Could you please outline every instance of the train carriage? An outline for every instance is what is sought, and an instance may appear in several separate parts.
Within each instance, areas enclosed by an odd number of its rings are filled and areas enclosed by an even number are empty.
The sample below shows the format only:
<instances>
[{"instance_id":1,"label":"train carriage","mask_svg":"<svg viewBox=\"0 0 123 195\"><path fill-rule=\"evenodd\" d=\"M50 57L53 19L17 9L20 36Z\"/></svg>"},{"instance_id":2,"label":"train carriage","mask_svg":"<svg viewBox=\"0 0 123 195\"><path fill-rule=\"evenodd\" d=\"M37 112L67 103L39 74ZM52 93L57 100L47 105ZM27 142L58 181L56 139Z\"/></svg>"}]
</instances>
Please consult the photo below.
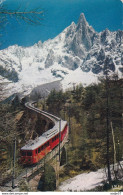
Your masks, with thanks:
<instances>
[{"instance_id":1,"label":"train carriage","mask_svg":"<svg viewBox=\"0 0 123 195\"><path fill-rule=\"evenodd\" d=\"M21 150L21 163L24 164L29 165L37 163L48 153L56 147L59 143L59 141L62 142L64 138L67 134L68 132L68 128L67 121L65 121L61 120L61 130L59 133L59 123L58 121L56 122L54 127L46 132L41 135L43 136L38 137L36 140L32 140L28 142L28 144L22 147Z\"/></svg>"}]
</instances>

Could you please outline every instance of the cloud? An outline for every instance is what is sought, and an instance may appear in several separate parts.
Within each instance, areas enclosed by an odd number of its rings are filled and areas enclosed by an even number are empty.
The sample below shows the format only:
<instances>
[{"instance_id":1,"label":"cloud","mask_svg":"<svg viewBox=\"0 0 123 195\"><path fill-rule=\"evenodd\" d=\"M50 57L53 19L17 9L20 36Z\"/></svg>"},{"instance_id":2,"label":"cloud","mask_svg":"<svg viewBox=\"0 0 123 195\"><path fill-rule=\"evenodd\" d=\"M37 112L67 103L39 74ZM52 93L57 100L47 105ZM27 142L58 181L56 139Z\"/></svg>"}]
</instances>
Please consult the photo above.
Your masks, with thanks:
<instances>
[{"instance_id":1,"label":"cloud","mask_svg":"<svg viewBox=\"0 0 123 195\"><path fill-rule=\"evenodd\" d=\"M123 3L123 0L120 1Z\"/></svg>"}]
</instances>

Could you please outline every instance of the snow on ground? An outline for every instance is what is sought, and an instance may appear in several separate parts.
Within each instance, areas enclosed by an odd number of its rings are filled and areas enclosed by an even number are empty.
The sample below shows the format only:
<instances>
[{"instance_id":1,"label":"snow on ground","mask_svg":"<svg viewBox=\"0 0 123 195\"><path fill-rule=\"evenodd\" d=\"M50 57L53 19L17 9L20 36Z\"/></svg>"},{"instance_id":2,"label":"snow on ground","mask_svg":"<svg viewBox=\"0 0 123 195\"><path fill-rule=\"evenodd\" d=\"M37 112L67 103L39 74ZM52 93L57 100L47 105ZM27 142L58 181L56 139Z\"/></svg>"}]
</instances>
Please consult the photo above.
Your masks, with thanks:
<instances>
[{"instance_id":1,"label":"snow on ground","mask_svg":"<svg viewBox=\"0 0 123 195\"><path fill-rule=\"evenodd\" d=\"M99 169L98 171L94 172L85 173L78 175L73 178L67 180L61 183L60 187L59 185L59 190L62 191L85 191L92 190L98 186L102 186L103 185L103 181L106 181L107 179L106 174L107 176L106 169ZM120 167L117 163L115 166L116 170L119 167L120 170ZM114 177L113 171L112 171L112 180ZM122 165L123 167L123 161L119 163ZM111 165L111 171L112 169L113 170L113 165Z\"/></svg>"},{"instance_id":2,"label":"snow on ground","mask_svg":"<svg viewBox=\"0 0 123 195\"><path fill-rule=\"evenodd\" d=\"M85 191L93 189L98 186L101 186L103 181L106 180L106 175L103 169L100 169L96 172L85 173L75 176L77 177L75 177L71 179L69 179L62 183L59 188L60 191Z\"/></svg>"},{"instance_id":3,"label":"snow on ground","mask_svg":"<svg viewBox=\"0 0 123 195\"><path fill-rule=\"evenodd\" d=\"M99 75L97 75L91 72L83 72L80 67L79 68L73 71L69 71L69 74L65 76L64 80L60 83L62 83L62 86L64 90L69 88L73 87L74 84L78 84L82 83L83 86L87 86L94 83L98 83L99 82L98 79Z\"/></svg>"}]
</instances>

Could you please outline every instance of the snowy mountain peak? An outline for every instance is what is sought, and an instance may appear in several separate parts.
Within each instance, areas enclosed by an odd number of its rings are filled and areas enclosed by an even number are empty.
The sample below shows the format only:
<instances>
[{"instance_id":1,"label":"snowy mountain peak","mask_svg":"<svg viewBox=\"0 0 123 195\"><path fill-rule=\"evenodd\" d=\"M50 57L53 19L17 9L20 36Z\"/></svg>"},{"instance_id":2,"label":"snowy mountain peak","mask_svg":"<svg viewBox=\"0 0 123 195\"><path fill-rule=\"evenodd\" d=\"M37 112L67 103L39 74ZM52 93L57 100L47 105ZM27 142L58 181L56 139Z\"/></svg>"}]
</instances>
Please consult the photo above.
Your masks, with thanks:
<instances>
[{"instance_id":1,"label":"snowy mountain peak","mask_svg":"<svg viewBox=\"0 0 123 195\"><path fill-rule=\"evenodd\" d=\"M78 21L77 26L82 27L83 25L83 27L88 25L88 24L85 17L84 13L81 13Z\"/></svg>"},{"instance_id":2,"label":"snowy mountain peak","mask_svg":"<svg viewBox=\"0 0 123 195\"><path fill-rule=\"evenodd\" d=\"M73 50L71 51L80 58L82 59L86 56L86 52L92 47L94 40L95 36L96 38L96 33L92 27L90 26L89 25L85 18L84 14L81 14L77 24L76 27L76 29L70 34L73 34L71 41L70 43L69 41L69 50Z\"/></svg>"},{"instance_id":3,"label":"snowy mountain peak","mask_svg":"<svg viewBox=\"0 0 123 195\"><path fill-rule=\"evenodd\" d=\"M81 30L83 33L88 32L89 33L93 33L91 32L95 33L94 29L90 26L89 25L86 19L84 14L82 13L81 13L78 21L76 30L79 31Z\"/></svg>"},{"instance_id":4,"label":"snowy mountain peak","mask_svg":"<svg viewBox=\"0 0 123 195\"><path fill-rule=\"evenodd\" d=\"M47 83L54 81L61 80L62 88L68 88L74 85L72 83L82 83L83 85L87 85L97 81L98 76L104 74L107 67L109 74L116 72L122 77L123 69L123 50L122 42L123 38L123 31L120 30L115 32L111 32L107 29L102 32L98 33L89 25L85 18L84 14L81 14L77 24L73 22L62 32L58 36L43 43L40 41L32 46L30 47L21 47L17 45L11 46L6 49L0 51L0 75L5 78L12 82L10 85L11 89L10 92L24 92L26 93L30 91L35 87L42 84Z\"/></svg>"}]
</instances>

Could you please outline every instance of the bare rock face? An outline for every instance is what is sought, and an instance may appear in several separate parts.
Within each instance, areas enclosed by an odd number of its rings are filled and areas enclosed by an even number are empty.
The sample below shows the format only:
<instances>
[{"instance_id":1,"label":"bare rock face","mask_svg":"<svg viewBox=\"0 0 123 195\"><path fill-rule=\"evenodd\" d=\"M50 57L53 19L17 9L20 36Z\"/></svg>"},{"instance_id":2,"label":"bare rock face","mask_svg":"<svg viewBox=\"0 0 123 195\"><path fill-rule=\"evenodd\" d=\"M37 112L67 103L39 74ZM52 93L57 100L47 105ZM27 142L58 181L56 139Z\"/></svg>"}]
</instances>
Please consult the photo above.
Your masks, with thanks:
<instances>
[{"instance_id":1,"label":"bare rock face","mask_svg":"<svg viewBox=\"0 0 123 195\"><path fill-rule=\"evenodd\" d=\"M115 70L115 66L112 58L109 54L108 56L106 56L104 67L104 71L106 69L110 70L114 72Z\"/></svg>"},{"instance_id":2,"label":"bare rock face","mask_svg":"<svg viewBox=\"0 0 123 195\"><path fill-rule=\"evenodd\" d=\"M103 48L101 48L101 50L99 52L97 57L97 61L104 61L105 57L105 53Z\"/></svg>"},{"instance_id":3,"label":"bare rock face","mask_svg":"<svg viewBox=\"0 0 123 195\"><path fill-rule=\"evenodd\" d=\"M92 45L92 40L95 34L95 33L94 29L90 26L89 25L86 20L84 14L81 14L77 25L76 32L78 41L80 41L83 46L84 44L84 46L86 50L90 50L90 49Z\"/></svg>"},{"instance_id":4,"label":"bare rock face","mask_svg":"<svg viewBox=\"0 0 123 195\"><path fill-rule=\"evenodd\" d=\"M74 31L73 39L72 40L70 44L70 48L68 49L71 49L75 55L79 56L82 59L84 57L86 52L89 51L93 44L94 38L96 35L96 33L92 27L90 26L89 25L86 20L84 14L81 14L79 19L75 30Z\"/></svg>"},{"instance_id":5,"label":"bare rock face","mask_svg":"<svg viewBox=\"0 0 123 195\"><path fill-rule=\"evenodd\" d=\"M52 49L51 49L48 54L45 62L45 68L48 68L53 65L54 61L54 53Z\"/></svg>"},{"instance_id":6,"label":"bare rock face","mask_svg":"<svg viewBox=\"0 0 123 195\"><path fill-rule=\"evenodd\" d=\"M116 32L116 42L121 45L123 42L123 31L119 30Z\"/></svg>"}]
</instances>

